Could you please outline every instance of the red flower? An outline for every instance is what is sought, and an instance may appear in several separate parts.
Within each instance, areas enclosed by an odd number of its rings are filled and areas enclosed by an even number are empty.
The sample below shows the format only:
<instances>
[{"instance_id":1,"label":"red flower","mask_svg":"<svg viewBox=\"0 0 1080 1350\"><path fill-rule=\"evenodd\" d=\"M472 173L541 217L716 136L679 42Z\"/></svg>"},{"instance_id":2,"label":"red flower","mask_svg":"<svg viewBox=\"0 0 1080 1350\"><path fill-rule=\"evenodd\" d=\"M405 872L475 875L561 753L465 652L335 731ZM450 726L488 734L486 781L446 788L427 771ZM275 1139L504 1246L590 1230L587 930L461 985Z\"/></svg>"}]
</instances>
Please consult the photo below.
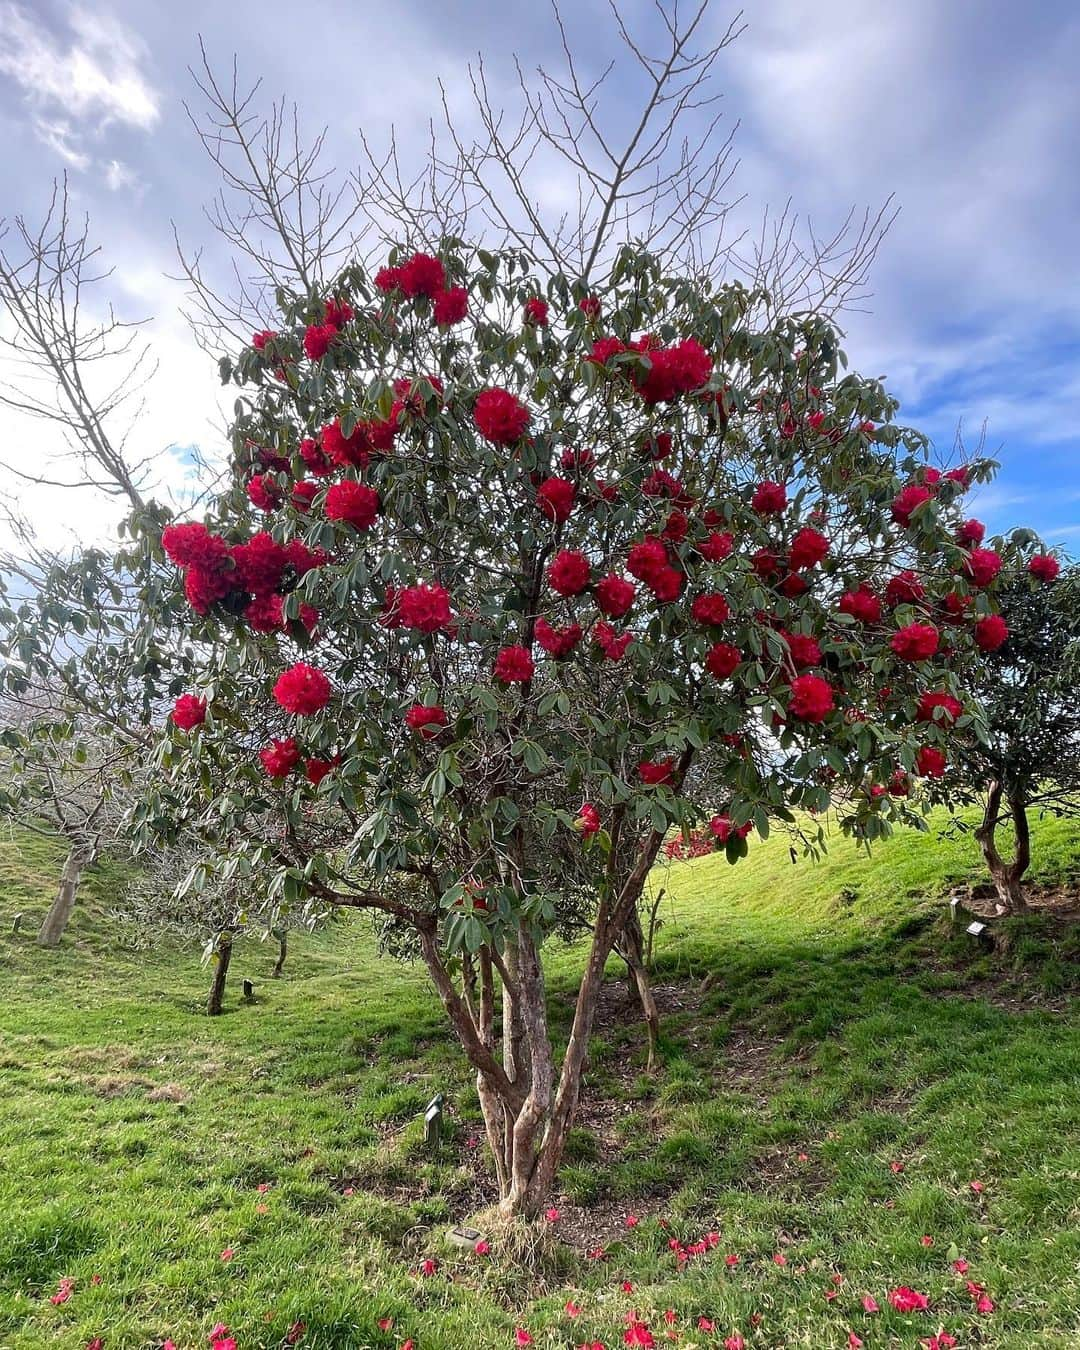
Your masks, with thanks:
<instances>
[{"instance_id":1,"label":"red flower","mask_svg":"<svg viewBox=\"0 0 1080 1350\"><path fill-rule=\"evenodd\" d=\"M331 297L324 302L325 312L325 321L336 328L340 328L354 317L354 309L348 302Z\"/></svg>"},{"instance_id":2,"label":"red flower","mask_svg":"<svg viewBox=\"0 0 1080 1350\"><path fill-rule=\"evenodd\" d=\"M984 587L990 584L1001 570L1002 561L999 555L992 550L979 548L971 550L964 564L964 571L976 586Z\"/></svg>"},{"instance_id":3,"label":"red flower","mask_svg":"<svg viewBox=\"0 0 1080 1350\"><path fill-rule=\"evenodd\" d=\"M533 1344L533 1338L525 1328L518 1326L515 1330L515 1345L518 1347L525 1347Z\"/></svg>"},{"instance_id":4,"label":"red flower","mask_svg":"<svg viewBox=\"0 0 1080 1350\"><path fill-rule=\"evenodd\" d=\"M736 1334L725 1338L724 1344L724 1350L745 1350L746 1343L741 1334ZM712 1330L712 1323L707 1329Z\"/></svg>"},{"instance_id":5,"label":"red flower","mask_svg":"<svg viewBox=\"0 0 1080 1350\"><path fill-rule=\"evenodd\" d=\"M325 501L325 511L328 519L348 523L361 532L367 530L376 522L381 502L376 491L365 485L349 479L332 485L327 491Z\"/></svg>"},{"instance_id":6,"label":"red flower","mask_svg":"<svg viewBox=\"0 0 1080 1350\"><path fill-rule=\"evenodd\" d=\"M956 1339L949 1333L942 1330L937 1333L921 1340L920 1344L926 1347L926 1350L950 1350L958 1345Z\"/></svg>"},{"instance_id":7,"label":"red flower","mask_svg":"<svg viewBox=\"0 0 1080 1350\"><path fill-rule=\"evenodd\" d=\"M732 534L714 532L697 548L701 555L709 561L719 563L728 557L732 551L734 540Z\"/></svg>"},{"instance_id":8,"label":"red flower","mask_svg":"<svg viewBox=\"0 0 1080 1350\"><path fill-rule=\"evenodd\" d=\"M1039 581L1046 582L1052 582L1060 573L1060 564L1055 558L1049 555L1035 555L1030 560L1027 567L1028 572Z\"/></svg>"},{"instance_id":9,"label":"red flower","mask_svg":"<svg viewBox=\"0 0 1080 1350\"><path fill-rule=\"evenodd\" d=\"M659 603L670 603L677 599L681 593L684 582L683 574L675 568L668 566L657 572L648 583L650 589Z\"/></svg>"},{"instance_id":10,"label":"red flower","mask_svg":"<svg viewBox=\"0 0 1080 1350\"><path fill-rule=\"evenodd\" d=\"M182 730L189 731L202 724L205 720L207 709L207 701L192 694L183 694L177 698L172 711L172 717L174 724Z\"/></svg>"},{"instance_id":11,"label":"red flower","mask_svg":"<svg viewBox=\"0 0 1080 1350\"><path fill-rule=\"evenodd\" d=\"M463 287L454 287L435 295L433 311L436 324L443 326L449 326L465 320L468 310L468 295Z\"/></svg>"},{"instance_id":12,"label":"red flower","mask_svg":"<svg viewBox=\"0 0 1080 1350\"><path fill-rule=\"evenodd\" d=\"M627 568L633 575L650 585L658 575L669 567L667 548L661 539L654 536L649 536L644 540L633 545L628 553Z\"/></svg>"},{"instance_id":13,"label":"red flower","mask_svg":"<svg viewBox=\"0 0 1080 1350\"><path fill-rule=\"evenodd\" d=\"M298 1344L304 1335L306 1330L306 1325L303 1321L299 1320L292 1324L284 1339L286 1345L292 1346Z\"/></svg>"},{"instance_id":14,"label":"red flower","mask_svg":"<svg viewBox=\"0 0 1080 1350\"><path fill-rule=\"evenodd\" d=\"M592 803L586 802L581 807L574 823L574 828L584 837L589 837L597 833L601 827L601 822L598 810Z\"/></svg>"},{"instance_id":15,"label":"red flower","mask_svg":"<svg viewBox=\"0 0 1080 1350\"><path fill-rule=\"evenodd\" d=\"M200 615L206 615L213 603L224 598L232 588L228 575L218 571L212 571L193 566L187 569L184 580L185 595L193 610Z\"/></svg>"},{"instance_id":16,"label":"red flower","mask_svg":"<svg viewBox=\"0 0 1080 1350\"><path fill-rule=\"evenodd\" d=\"M926 1296L909 1287L901 1286L889 1292L889 1301L893 1308L901 1312L923 1311L929 1307L929 1300Z\"/></svg>"},{"instance_id":17,"label":"red flower","mask_svg":"<svg viewBox=\"0 0 1080 1350\"><path fill-rule=\"evenodd\" d=\"M691 615L695 621L708 626L720 626L730 618L731 611L726 599L722 594L715 592L709 592L698 596L694 600L691 607Z\"/></svg>"},{"instance_id":18,"label":"red flower","mask_svg":"<svg viewBox=\"0 0 1080 1350\"><path fill-rule=\"evenodd\" d=\"M320 428L320 439L321 447L325 457L331 464L343 467L349 466L365 468L370 461L369 445L366 434L366 424L358 423L348 437L344 436L340 418Z\"/></svg>"},{"instance_id":19,"label":"red flower","mask_svg":"<svg viewBox=\"0 0 1080 1350\"><path fill-rule=\"evenodd\" d=\"M627 351L626 345L620 339L612 337L598 339L593 343L590 355L585 359L597 365L606 365L613 357Z\"/></svg>"},{"instance_id":20,"label":"red flower","mask_svg":"<svg viewBox=\"0 0 1080 1350\"><path fill-rule=\"evenodd\" d=\"M255 350L262 352L270 342L277 338L278 334L272 330L263 330L253 334L251 344Z\"/></svg>"},{"instance_id":21,"label":"red flower","mask_svg":"<svg viewBox=\"0 0 1080 1350\"><path fill-rule=\"evenodd\" d=\"M648 350L646 354L651 366L647 371L635 371L632 377L633 384L647 404L652 405L662 401L669 401L680 395L694 392L708 381L714 368L712 359L696 339L688 339L671 348Z\"/></svg>"},{"instance_id":22,"label":"red flower","mask_svg":"<svg viewBox=\"0 0 1080 1350\"><path fill-rule=\"evenodd\" d=\"M771 548L763 547L755 551L751 558L752 566L757 575L766 580L779 574L780 568L780 560Z\"/></svg>"},{"instance_id":23,"label":"red flower","mask_svg":"<svg viewBox=\"0 0 1080 1350\"><path fill-rule=\"evenodd\" d=\"M50 1303L56 1306L66 1303L71 1297L74 1288L75 1280L69 1277L63 1277L59 1281L56 1293L50 1297Z\"/></svg>"},{"instance_id":24,"label":"red flower","mask_svg":"<svg viewBox=\"0 0 1080 1350\"><path fill-rule=\"evenodd\" d=\"M829 549L829 541L815 529L805 528L798 531L793 540L789 555L789 565L794 570L806 570L815 566L825 558Z\"/></svg>"},{"instance_id":25,"label":"red flower","mask_svg":"<svg viewBox=\"0 0 1080 1350\"><path fill-rule=\"evenodd\" d=\"M500 388L492 388L481 391L474 404L474 422L481 435L496 445L511 445L521 439L530 423L530 413L527 407L508 391Z\"/></svg>"},{"instance_id":26,"label":"red flower","mask_svg":"<svg viewBox=\"0 0 1080 1350\"><path fill-rule=\"evenodd\" d=\"M975 624L974 633L977 646L985 652L992 652L997 650L1002 646L1009 636L1009 629L1003 618L999 615L994 614L983 617Z\"/></svg>"},{"instance_id":27,"label":"red flower","mask_svg":"<svg viewBox=\"0 0 1080 1350\"><path fill-rule=\"evenodd\" d=\"M546 301L536 296L526 301L524 307L524 316L525 322L538 327L547 327L549 320L549 307Z\"/></svg>"},{"instance_id":28,"label":"red flower","mask_svg":"<svg viewBox=\"0 0 1080 1350\"><path fill-rule=\"evenodd\" d=\"M791 693L788 706L789 714L809 723L821 723L835 707L834 692L831 685L824 679L815 675L801 675L792 680L790 685Z\"/></svg>"},{"instance_id":29,"label":"red flower","mask_svg":"<svg viewBox=\"0 0 1080 1350\"><path fill-rule=\"evenodd\" d=\"M720 844L726 844L733 833L742 838L746 838L752 830L752 826L749 822L740 827L735 827L729 816L725 815L715 815L710 819L709 828L711 832ZM725 1260L730 1267L738 1264L738 1256L729 1256Z\"/></svg>"},{"instance_id":30,"label":"red flower","mask_svg":"<svg viewBox=\"0 0 1080 1350\"><path fill-rule=\"evenodd\" d=\"M271 475L256 475L250 479L247 485L247 494L251 502L258 509L265 512L273 511L281 504L282 498L281 490Z\"/></svg>"},{"instance_id":31,"label":"red flower","mask_svg":"<svg viewBox=\"0 0 1080 1350\"><path fill-rule=\"evenodd\" d=\"M757 485L751 499L751 508L760 514L772 514L781 512L786 508L787 502L786 485L772 481L764 481Z\"/></svg>"},{"instance_id":32,"label":"red flower","mask_svg":"<svg viewBox=\"0 0 1080 1350\"><path fill-rule=\"evenodd\" d=\"M430 705L414 704L406 714L406 723L411 730L419 732L424 739L431 739L438 736L440 729L447 725L448 719L444 708L439 705Z\"/></svg>"},{"instance_id":33,"label":"red flower","mask_svg":"<svg viewBox=\"0 0 1080 1350\"><path fill-rule=\"evenodd\" d=\"M616 634L612 626L602 621L598 621L593 627L593 638L600 647L606 659L616 662L622 659L628 646L632 640L632 633Z\"/></svg>"},{"instance_id":34,"label":"red flower","mask_svg":"<svg viewBox=\"0 0 1080 1350\"><path fill-rule=\"evenodd\" d=\"M548 581L556 592L565 597L571 597L584 591L589 584L591 570L588 561L580 551L562 550L553 559L547 570Z\"/></svg>"},{"instance_id":35,"label":"red flower","mask_svg":"<svg viewBox=\"0 0 1080 1350\"><path fill-rule=\"evenodd\" d=\"M924 777L937 778L943 778L947 764L946 754L936 746L924 746L919 749L916 758L917 772Z\"/></svg>"},{"instance_id":36,"label":"red flower","mask_svg":"<svg viewBox=\"0 0 1080 1350\"><path fill-rule=\"evenodd\" d=\"M300 512L307 513L310 509L314 498L320 490L319 485L310 480L300 480L293 485L290 495L291 504Z\"/></svg>"},{"instance_id":37,"label":"red flower","mask_svg":"<svg viewBox=\"0 0 1080 1350\"><path fill-rule=\"evenodd\" d=\"M447 629L452 622L448 592L443 587L433 584L424 583L404 589L395 597L394 615L398 623L403 627L431 633Z\"/></svg>"},{"instance_id":38,"label":"red flower","mask_svg":"<svg viewBox=\"0 0 1080 1350\"><path fill-rule=\"evenodd\" d=\"M880 1307L876 1300L870 1295L865 1295L862 1300L863 1309L869 1314L875 1314L880 1311Z\"/></svg>"},{"instance_id":39,"label":"red flower","mask_svg":"<svg viewBox=\"0 0 1080 1350\"><path fill-rule=\"evenodd\" d=\"M895 608L902 604L915 604L925 597L925 589L916 574L910 570L904 570L891 579L886 586L885 599L890 608Z\"/></svg>"},{"instance_id":40,"label":"red flower","mask_svg":"<svg viewBox=\"0 0 1080 1350\"><path fill-rule=\"evenodd\" d=\"M322 710L331 698L331 683L323 672L305 663L297 663L280 675L273 688L274 698L285 711L302 716L310 716Z\"/></svg>"},{"instance_id":41,"label":"red flower","mask_svg":"<svg viewBox=\"0 0 1080 1350\"><path fill-rule=\"evenodd\" d=\"M670 782L675 772L676 762L672 757L658 761L643 761L639 763L638 768L639 775L644 783L648 785L658 785Z\"/></svg>"},{"instance_id":42,"label":"red flower","mask_svg":"<svg viewBox=\"0 0 1080 1350\"><path fill-rule=\"evenodd\" d=\"M975 519L970 519L963 522L957 531L956 538L958 543L964 546L980 544L985 536L985 524Z\"/></svg>"},{"instance_id":43,"label":"red flower","mask_svg":"<svg viewBox=\"0 0 1080 1350\"><path fill-rule=\"evenodd\" d=\"M527 682L533 677L535 666L532 656L524 646L512 645L501 649L497 655L493 670L493 678L505 684Z\"/></svg>"},{"instance_id":44,"label":"red flower","mask_svg":"<svg viewBox=\"0 0 1080 1350\"><path fill-rule=\"evenodd\" d=\"M417 252L407 262L397 269L397 285L407 297L412 298L422 296L432 300L445 289L446 281L445 270L441 261L432 255Z\"/></svg>"},{"instance_id":45,"label":"red flower","mask_svg":"<svg viewBox=\"0 0 1080 1350\"><path fill-rule=\"evenodd\" d=\"M298 765L300 756L296 742L292 737L282 740L274 740L271 746L264 748L260 753L260 759L267 774L274 778L284 778Z\"/></svg>"},{"instance_id":46,"label":"red flower","mask_svg":"<svg viewBox=\"0 0 1080 1350\"><path fill-rule=\"evenodd\" d=\"M311 438L304 438L299 444L299 454L309 472L317 476L324 476L332 472L333 464L318 442Z\"/></svg>"},{"instance_id":47,"label":"red flower","mask_svg":"<svg viewBox=\"0 0 1080 1350\"><path fill-rule=\"evenodd\" d=\"M942 725L950 725L963 713L963 704L945 691L928 691L921 696L916 716L917 720L925 722L937 721ZM942 709L944 715L939 718L934 714L937 709Z\"/></svg>"},{"instance_id":48,"label":"red flower","mask_svg":"<svg viewBox=\"0 0 1080 1350\"><path fill-rule=\"evenodd\" d=\"M794 634L783 631L782 635L787 643L793 664L798 668L806 668L820 664L822 657L821 649L817 639L811 636L802 634Z\"/></svg>"},{"instance_id":49,"label":"red flower","mask_svg":"<svg viewBox=\"0 0 1080 1350\"><path fill-rule=\"evenodd\" d=\"M632 1347L643 1347L647 1350L651 1347L655 1347L655 1340L646 1323L639 1320L635 1317L629 1324L623 1336L623 1340L626 1345Z\"/></svg>"},{"instance_id":50,"label":"red flower","mask_svg":"<svg viewBox=\"0 0 1080 1350\"><path fill-rule=\"evenodd\" d=\"M325 355L338 334L337 328L333 324L326 323L308 326L303 340L303 344L306 355L313 361L320 361Z\"/></svg>"},{"instance_id":51,"label":"red flower","mask_svg":"<svg viewBox=\"0 0 1080 1350\"><path fill-rule=\"evenodd\" d=\"M928 624L912 623L897 631L890 639L890 648L900 660L914 662L929 659L938 650L939 636L936 628Z\"/></svg>"},{"instance_id":52,"label":"red flower","mask_svg":"<svg viewBox=\"0 0 1080 1350\"><path fill-rule=\"evenodd\" d=\"M220 536L213 534L201 523L169 524L162 532L161 541L165 553L174 564L183 567L195 566L212 572L224 566L229 555L227 542Z\"/></svg>"},{"instance_id":53,"label":"red flower","mask_svg":"<svg viewBox=\"0 0 1080 1350\"><path fill-rule=\"evenodd\" d=\"M562 629L555 629L544 617L538 617L534 628L536 640L543 650L557 659L562 659L569 655L581 640L584 631L580 624L573 623Z\"/></svg>"},{"instance_id":54,"label":"red flower","mask_svg":"<svg viewBox=\"0 0 1080 1350\"><path fill-rule=\"evenodd\" d=\"M537 505L545 516L557 523L564 523L569 517L573 507L576 490L574 483L560 477L551 477L541 484L537 491Z\"/></svg>"},{"instance_id":55,"label":"red flower","mask_svg":"<svg viewBox=\"0 0 1080 1350\"><path fill-rule=\"evenodd\" d=\"M743 659L742 653L738 648L723 642L717 642L710 648L706 658L706 667L710 674L719 680L724 680L730 677Z\"/></svg>"},{"instance_id":56,"label":"red flower","mask_svg":"<svg viewBox=\"0 0 1080 1350\"><path fill-rule=\"evenodd\" d=\"M379 270L376 274L374 281L375 287L386 295L401 288L402 267L386 267Z\"/></svg>"},{"instance_id":57,"label":"red flower","mask_svg":"<svg viewBox=\"0 0 1080 1350\"><path fill-rule=\"evenodd\" d=\"M340 757L336 756L330 760L324 760L316 758L309 758L305 760L304 772L308 782L316 787L340 762Z\"/></svg>"},{"instance_id":58,"label":"red flower","mask_svg":"<svg viewBox=\"0 0 1080 1350\"><path fill-rule=\"evenodd\" d=\"M921 485L911 484L904 488L899 492L892 505L891 512L893 520L898 524L905 527L909 525L913 514L916 510L930 500L932 495L929 489Z\"/></svg>"},{"instance_id":59,"label":"red flower","mask_svg":"<svg viewBox=\"0 0 1080 1350\"><path fill-rule=\"evenodd\" d=\"M619 618L625 615L631 607L635 598L636 590L632 583L617 575L611 574L599 580L595 588L595 597L598 606L603 613L612 618Z\"/></svg>"},{"instance_id":60,"label":"red flower","mask_svg":"<svg viewBox=\"0 0 1080 1350\"><path fill-rule=\"evenodd\" d=\"M599 316L601 308L601 302L596 296L591 295L582 299L578 305L579 310L587 317L591 319Z\"/></svg>"}]
</instances>

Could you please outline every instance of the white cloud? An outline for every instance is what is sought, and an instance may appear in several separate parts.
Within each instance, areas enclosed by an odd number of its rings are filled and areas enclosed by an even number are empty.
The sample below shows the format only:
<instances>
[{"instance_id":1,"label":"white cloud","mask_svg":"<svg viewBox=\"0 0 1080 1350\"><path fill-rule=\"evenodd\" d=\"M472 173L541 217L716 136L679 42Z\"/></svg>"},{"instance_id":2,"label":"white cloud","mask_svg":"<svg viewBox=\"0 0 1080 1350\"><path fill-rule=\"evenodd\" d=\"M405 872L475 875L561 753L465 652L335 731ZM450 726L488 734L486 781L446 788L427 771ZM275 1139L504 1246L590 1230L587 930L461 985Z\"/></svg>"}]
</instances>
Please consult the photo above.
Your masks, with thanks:
<instances>
[{"instance_id":1,"label":"white cloud","mask_svg":"<svg viewBox=\"0 0 1080 1350\"><path fill-rule=\"evenodd\" d=\"M140 70L146 54L137 37L115 20L85 8L74 8L69 15L70 38L58 38L28 9L14 0L0 2L0 75L7 76L20 91L30 110L35 134L72 168L85 171L92 162L85 142L98 140L115 123L143 130L151 129L160 117L158 95Z\"/></svg>"}]
</instances>

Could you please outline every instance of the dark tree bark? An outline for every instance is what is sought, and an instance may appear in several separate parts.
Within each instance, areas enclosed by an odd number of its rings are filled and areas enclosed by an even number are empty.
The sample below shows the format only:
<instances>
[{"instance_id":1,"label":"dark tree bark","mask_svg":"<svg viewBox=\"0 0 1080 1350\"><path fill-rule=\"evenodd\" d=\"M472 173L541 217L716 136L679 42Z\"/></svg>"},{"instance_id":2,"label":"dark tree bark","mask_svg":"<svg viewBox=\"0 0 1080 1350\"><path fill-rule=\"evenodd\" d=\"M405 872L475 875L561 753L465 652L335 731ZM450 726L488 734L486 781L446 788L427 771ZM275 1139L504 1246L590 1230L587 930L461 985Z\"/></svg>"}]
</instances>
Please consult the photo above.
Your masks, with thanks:
<instances>
[{"instance_id":1,"label":"dark tree bark","mask_svg":"<svg viewBox=\"0 0 1080 1350\"><path fill-rule=\"evenodd\" d=\"M72 846L66 859L57 893L41 926L37 940L39 945L48 948L54 948L59 945L65 931L76 901L83 872L93 860L93 854L77 846Z\"/></svg>"},{"instance_id":2,"label":"dark tree bark","mask_svg":"<svg viewBox=\"0 0 1080 1350\"><path fill-rule=\"evenodd\" d=\"M975 834L995 888L999 903L1007 914L1025 913L1028 909L1022 880L1030 864L1030 833L1026 805L1026 795L1022 785L1012 785L1007 794L1002 780L994 778L990 783L982 821ZM1016 840L1014 857L1011 863L1003 858L997 847L996 833L1003 816L1003 801L1014 825Z\"/></svg>"},{"instance_id":3,"label":"dark tree bark","mask_svg":"<svg viewBox=\"0 0 1080 1350\"><path fill-rule=\"evenodd\" d=\"M277 978L281 977L286 959L287 955L287 930L283 929L277 933L279 947L279 951L277 959L272 972L272 977Z\"/></svg>"},{"instance_id":4,"label":"dark tree bark","mask_svg":"<svg viewBox=\"0 0 1080 1350\"><path fill-rule=\"evenodd\" d=\"M212 1016L221 1015L228 970L231 961L233 937L231 932L226 932L219 937L214 954L215 967L207 1004L207 1015Z\"/></svg>"},{"instance_id":5,"label":"dark tree bark","mask_svg":"<svg viewBox=\"0 0 1080 1350\"><path fill-rule=\"evenodd\" d=\"M645 941L638 911L635 909L618 941L616 949L620 957L625 961L646 1028L648 1041L646 1073L651 1073L656 1070L659 1038L659 1015L648 974L645 956Z\"/></svg>"}]
</instances>

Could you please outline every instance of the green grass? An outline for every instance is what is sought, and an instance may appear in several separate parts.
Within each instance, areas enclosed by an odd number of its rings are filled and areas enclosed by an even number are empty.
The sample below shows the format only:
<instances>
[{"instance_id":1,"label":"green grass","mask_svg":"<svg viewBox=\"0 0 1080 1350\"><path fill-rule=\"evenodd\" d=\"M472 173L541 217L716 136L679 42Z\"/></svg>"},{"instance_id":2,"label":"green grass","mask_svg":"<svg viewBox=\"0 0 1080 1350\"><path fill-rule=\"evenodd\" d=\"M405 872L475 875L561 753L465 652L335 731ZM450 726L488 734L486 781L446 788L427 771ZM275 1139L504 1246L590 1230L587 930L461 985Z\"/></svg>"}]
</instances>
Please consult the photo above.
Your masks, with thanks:
<instances>
[{"instance_id":1,"label":"green grass","mask_svg":"<svg viewBox=\"0 0 1080 1350\"><path fill-rule=\"evenodd\" d=\"M0 852L0 1350L81 1346L101 1335L107 1350L205 1346L213 1323L228 1322L243 1350L276 1348L300 1319L307 1350L398 1346L410 1335L420 1350L513 1345L514 1327L527 1326L538 1346L621 1345L627 1311L636 1308L664 1344L664 1309L675 1310L681 1345L718 1345L738 1330L750 1347L843 1347L854 1329L869 1347L913 1346L944 1323L963 1347L1080 1346L1080 1072L1075 933L1040 918L1007 925L1008 951L982 956L951 933L937 898L952 885L981 877L971 838L902 834L865 859L839 839L825 864L791 863L784 837L758 843L736 868L716 857L668 869L655 976L664 1013L664 1072L644 1077L641 1031L613 988L592 1048L585 1106L561 1179L559 1231L609 1253L601 1262L567 1248L541 1276L440 1246L447 1222L485 1207L475 1092L420 970L381 960L360 918L293 941L284 981L270 981L273 947L238 943L225 1017L202 1016L208 974L192 951L156 946L105 917L119 871L95 873L65 946L47 954L32 943L59 861L51 845L19 837ZM1035 830L1038 879L1075 889L1080 872L1080 832L1049 819ZM552 957L551 1014L565 1028L580 955L562 948ZM437 1161L424 1155L419 1114L436 1090L448 1094L448 1133ZM902 1315L887 1306L887 1291L904 1283L931 1296L931 1312ZM719 1232L720 1247L679 1267L667 1244ZM981 1316L950 1262L962 1255L997 1309ZM76 1281L67 1303L49 1302L62 1276ZM440 1262L435 1276L411 1274L432 1251ZM257 983L253 1006L237 997L244 975ZM574 1322L563 1311L569 1297L584 1309ZM14 912L26 913L22 934L9 933ZM863 1295L874 1295L882 1312L863 1312Z\"/></svg>"}]
</instances>

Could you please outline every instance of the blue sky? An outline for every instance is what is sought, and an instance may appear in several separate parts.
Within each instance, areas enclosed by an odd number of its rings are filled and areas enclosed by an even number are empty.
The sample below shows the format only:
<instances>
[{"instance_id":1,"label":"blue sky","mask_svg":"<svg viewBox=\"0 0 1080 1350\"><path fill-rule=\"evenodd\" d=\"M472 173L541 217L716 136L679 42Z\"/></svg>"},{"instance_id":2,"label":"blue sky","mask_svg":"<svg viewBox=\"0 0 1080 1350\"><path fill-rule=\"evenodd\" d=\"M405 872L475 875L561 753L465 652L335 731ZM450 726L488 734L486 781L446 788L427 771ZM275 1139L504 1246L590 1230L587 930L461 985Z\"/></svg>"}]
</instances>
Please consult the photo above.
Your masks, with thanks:
<instances>
[{"instance_id":1,"label":"blue sky","mask_svg":"<svg viewBox=\"0 0 1080 1350\"><path fill-rule=\"evenodd\" d=\"M722 58L725 121L739 124L737 189L745 194L745 219L790 200L824 232L856 205L876 204L893 192L902 209L874 265L871 300L844 320L851 364L887 379L903 404L903 419L925 429L948 459L959 426L972 446L986 425L986 450L1003 461L998 482L982 492L976 508L994 529L1030 523L1052 543L1080 553L1080 251L1076 243L1080 209L1080 9L1069 0L1017 5L1014 0L758 0L746 9L747 30ZM183 111L201 33L213 60L224 66L238 52L242 73L297 101L310 127L328 125L331 155L341 167L357 163L357 127L378 141L394 123L405 146L419 152L421 130L436 107L438 77L465 109L464 64L481 49L495 85L512 80L511 51L558 66L553 29L544 4L455 0L312 0L303 7L280 0L187 0L182 4L145 0L0 0L0 127L5 210L35 215L54 176L65 170L117 270L114 280L122 312L155 315L151 335L162 365L137 442L153 452L172 444L221 444L215 370L190 342L180 317L170 221L193 243L208 236L199 212L216 185ZM581 58L598 62L613 50L607 6L599 0L576 0L572 24ZM619 0L620 14L646 35L653 21L650 3ZM79 508L80 529L97 528L108 514ZM714 0L710 21L724 27L736 11ZM30 505L59 515L72 509L40 497ZM8 442L30 432L4 422Z\"/></svg>"}]
</instances>

